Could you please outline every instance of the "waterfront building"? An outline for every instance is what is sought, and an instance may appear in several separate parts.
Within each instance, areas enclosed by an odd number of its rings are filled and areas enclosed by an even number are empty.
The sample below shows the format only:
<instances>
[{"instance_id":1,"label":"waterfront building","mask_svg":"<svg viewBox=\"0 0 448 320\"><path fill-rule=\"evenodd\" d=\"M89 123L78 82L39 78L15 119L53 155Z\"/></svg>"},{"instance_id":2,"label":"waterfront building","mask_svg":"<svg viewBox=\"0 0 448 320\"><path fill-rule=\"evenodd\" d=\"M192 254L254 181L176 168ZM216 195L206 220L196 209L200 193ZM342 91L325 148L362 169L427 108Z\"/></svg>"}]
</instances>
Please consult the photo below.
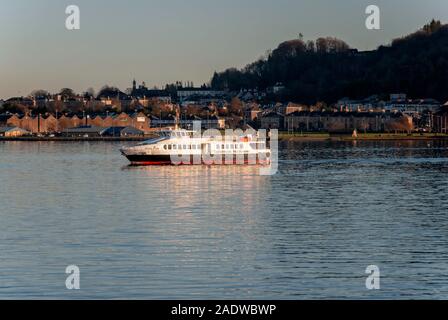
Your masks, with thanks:
<instances>
[{"instance_id":1,"label":"waterfront building","mask_svg":"<svg viewBox=\"0 0 448 320\"><path fill-rule=\"evenodd\" d=\"M62 133L63 136L67 137L90 138L101 137L102 133L106 128L101 127L89 126L79 126L81 127L69 128L65 129Z\"/></svg>"},{"instance_id":2,"label":"waterfront building","mask_svg":"<svg viewBox=\"0 0 448 320\"><path fill-rule=\"evenodd\" d=\"M102 131L101 134L102 136L117 137L141 137L145 135L145 132L144 132L133 127L109 127Z\"/></svg>"},{"instance_id":3,"label":"waterfront building","mask_svg":"<svg viewBox=\"0 0 448 320\"><path fill-rule=\"evenodd\" d=\"M375 132L398 131L407 132L413 130L413 122L412 118L401 113L379 112L325 112L317 111L313 112L296 112L284 117L284 129L290 132L300 131L307 132L341 132L350 133L356 130L359 132Z\"/></svg>"},{"instance_id":4,"label":"waterfront building","mask_svg":"<svg viewBox=\"0 0 448 320\"><path fill-rule=\"evenodd\" d=\"M354 100L346 97L339 100L336 104L336 109L341 112L363 112L376 111L380 111L385 107L385 102L379 99L378 95L374 95L367 98Z\"/></svg>"},{"instance_id":5,"label":"waterfront building","mask_svg":"<svg viewBox=\"0 0 448 320\"><path fill-rule=\"evenodd\" d=\"M0 127L0 137L18 137L31 134L30 133L30 132L21 128L15 127Z\"/></svg>"},{"instance_id":6,"label":"waterfront building","mask_svg":"<svg viewBox=\"0 0 448 320\"><path fill-rule=\"evenodd\" d=\"M448 104L445 104L437 114L432 115L432 118L431 122L432 122L433 131L439 133L448 133Z\"/></svg>"},{"instance_id":7,"label":"waterfront building","mask_svg":"<svg viewBox=\"0 0 448 320\"><path fill-rule=\"evenodd\" d=\"M275 129L282 130L284 126L284 117L283 115L273 111L266 114L262 115L260 121L260 125L262 129Z\"/></svg>"},{"instance_id":8,"label":"waterfront building","mask_svg":"<svg viewBox=\"0 0 448 320\"><path fill-rule=\"evenodd\" d=\"M441 103L434 99L429 98L427 99L417 99L393 100L386 103L385 108L386 111L399 112L407 114L413 116L417 116L423 113L428 112L435 113L439 111L441 107Z\"/></svg>"}]
</instances>

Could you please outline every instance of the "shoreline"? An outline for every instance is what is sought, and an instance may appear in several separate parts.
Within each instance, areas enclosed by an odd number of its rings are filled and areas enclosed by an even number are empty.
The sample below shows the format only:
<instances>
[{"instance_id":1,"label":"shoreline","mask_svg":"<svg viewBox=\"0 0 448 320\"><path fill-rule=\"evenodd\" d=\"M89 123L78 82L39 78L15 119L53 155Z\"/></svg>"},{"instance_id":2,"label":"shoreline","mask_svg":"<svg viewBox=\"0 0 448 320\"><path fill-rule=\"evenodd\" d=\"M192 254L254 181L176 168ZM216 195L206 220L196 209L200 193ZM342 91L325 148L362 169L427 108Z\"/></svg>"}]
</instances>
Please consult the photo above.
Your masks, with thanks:
<instances>
[{"instance_id":1,"label":"shoreline","mask_svg":"<svg viewBox=\"0 0 448 320\"><path fill-rule=\"evenodd\" d=\"M278 140L282 142L295 142L318 141L385 141L404 140L414 141L423 140L448 140L448 134L391 134L387 133L375 134L359 134L356 138L349 135L323 134L319 133L295 134L279 133ZM154 136L147 136L143 137L0 137L0 142L14 141L33 142L139 142L154 138Z\"/></svg>"},{"instance_id":2,"label":"shoreline","mask_svg":"<svg viewBox=\"0 0 448 320\"><path fill-rule=\"evenodd\" d=\"M279 141L293 142L310 141L392 141L399 140L404 141L408 140L409 141L444 140L448 140L448 134L393 134L389 133L367 134L358 134L358 137L352 137L351 135L323 134L285 134L279 133Z\"/></svg>"},{"instance_id":3,"label":"shoreline","mask_svg":"<svg viewBox=\"0 0 448 320\"><path fill-rule=\"evenodd\" d=\"M0 142L14 141L33 142L121 142L144 141L149 139L153 137L130 137L126 138L120 137L0 137Z\"/></svg>"}]
</instances>

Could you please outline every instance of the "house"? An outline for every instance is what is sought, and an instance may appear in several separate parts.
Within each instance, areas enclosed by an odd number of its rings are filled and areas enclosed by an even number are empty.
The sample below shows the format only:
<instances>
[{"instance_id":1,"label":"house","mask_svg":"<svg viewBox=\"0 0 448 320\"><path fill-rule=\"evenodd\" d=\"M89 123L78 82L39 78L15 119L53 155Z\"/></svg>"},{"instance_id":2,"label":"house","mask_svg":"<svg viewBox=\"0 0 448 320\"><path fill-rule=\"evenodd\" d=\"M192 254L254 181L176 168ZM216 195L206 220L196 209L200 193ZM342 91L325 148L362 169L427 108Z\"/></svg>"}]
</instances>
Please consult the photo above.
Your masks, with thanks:
<instances>
[{"instance_id":1,"label":"house","mask_svg":"<svg viewBox=\"0 0 448 320\"><path fill-rule=\"evenodd\" d=\"M130 109L132 105L134 100L131 96L124 93L117 89L111 88L107 88L109 89L103 89L99 95L97 97L98 100L105 106L111 107L119 105L121 109L126 111Z\"/></svg>"},{"instance_id":2,"label":"house","mask_svg":"<svg viewBox=\"0 0 448 320\"><path fill-rule=\"evenodd\" d=\"M138 88L135 79L133 82L133 86L130 92L131 97L135 99L144 107L148 107L151 101L157 101L167 103L171 103L171 96L169 92L165 90L160 90L155 88L153 89L148 89L144 81Z\"/></svg>"},{"instance_id":3,"label":"house","mask_svg":"<svg viewBox=\"0 0 448 320\"><path fill-rule=\"evenodd\" d=\"M28 131L17 127L0 127L0 137L18 137L31 134Z\"/></svg>"},{"instance_id":4,"label":"house","mask_svg":"<svg viewBox=\"0 0 448 320\"><path fill-rule=\"evenodd\" d=\"M33 107L34 103L35 102L31 99L24 97L13 97L9 99L4 102L10 105L20 105L29 107Z\"/></svg>"},{"instance_id":5,"label":"house","mask_svg":"<svg viewBox=\"0 0 448 320\"><path fill-rule=\"evenodd\" d=\"M287 105L279 104L276 107L277 113L281 114L281 115L285 116L292 113L296 112L305 111L306 107L305 106L293 103L288 103Z\"/></svg>"},{"instance_id":6,"label":"house","mask_svg":"<svg viewBox=\"0 0 448 320\"><path fill-rule=\"evenodd\" d=\"M151 119L148 117L142 112L137 112L131 115L132 123L132 127L144 132L144 133L148 133L151 127Z\"/></svg>"},{"instance_id":7,"label":"house","mask_svg":"<svg viewBox=\"0 0 448 320\"><path fill-rule=\"evenodd\" d=\"M244 118L246 122L248 121L252 121L256 120L261 112L262 112L259 105L255 103L250 103L252 104L247 104L244 109Z\"/></svg>"},{"instance_id":8,"label":"house","mask_svg":"<svg viewBox=\"0 0 448 320\"><path fill-rule=\"evenodd\" d=\"M284 116L276 112L270 112L270 113L263 115L260 120L260 125L262 129L276 129L280 130L283 129L284 121Z\"/></svg>"}]
</instances>

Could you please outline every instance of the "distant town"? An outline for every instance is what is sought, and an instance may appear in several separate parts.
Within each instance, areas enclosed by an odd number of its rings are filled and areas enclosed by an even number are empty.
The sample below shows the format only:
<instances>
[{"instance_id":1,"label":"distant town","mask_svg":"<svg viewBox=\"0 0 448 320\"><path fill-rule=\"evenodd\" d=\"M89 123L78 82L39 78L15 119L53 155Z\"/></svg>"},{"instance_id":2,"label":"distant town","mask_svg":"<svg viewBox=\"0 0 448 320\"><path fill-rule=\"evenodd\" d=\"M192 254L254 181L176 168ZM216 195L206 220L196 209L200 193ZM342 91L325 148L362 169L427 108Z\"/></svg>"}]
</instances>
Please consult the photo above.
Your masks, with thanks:
<instances>
[{"instance_id":1,"label":"distant town","mask_svg":"<svg viewBox=\"0 0 448 320\"><path fill-rule=\"evenodd\" d=\"M117 88L105 86L97 95L91 89L79 95L67 87L54 95L43 90L38 90L25 97L13 97L0 101L0 136L9 138L27 136L50 137L144 137L161 128L174 126L177 121L183 128L191 128L194 121L200 121L204 129L243 128L249 126L256 129L276 129L289 133L351 133L355 131L362 133L447 133L448 113L448 102L440 102L430 97L410 98L404 93L391 94L386 97L374 95L361 100L353 100L348 97L342 98L334 104L328 105L322 102L311 105L305 105L292 102L286 103L276 102L276 97L285 89L281 82L264 90L251 89L236 91L216 90L207 86L196 87L191 83L178 82L163 89L148 88L144 82L139 84L134 80L131 87L123 92ZM180 110L180 116L176 119L176 109Z\"/></svg>"},{"instance_id":2,"label":"distant town","mask_svg":"<svg viewBox=\"0 0 448 320\"><path fill-rule=\"evenodd\" d=\"M145 82L133 80L125 91L115 87L105 86L97 93L91 88L80 94L69 88L64 88L55 94L44 90L35 90L26 96L10 97L0 101L0 137L11 138L26 136L33 137L70 137L74 138L105 137L144 137L161 128L171 127L178 123L184 128L190 129L195 121L201 121L203 128L225 129L230 128L279 129L283 134L312 133L367 134L371 133L410 134L447 134L448 106L446 85L448 61L445 54L448 47L448 26L434 19L416 32L404 37L393 40L390 45L380 46L377 50L362 52L352 48L342 40L329 37L305 41L301 33L298 39L283 42L274 50L265 56L241 69L231 68L219 73L215 72L209 83L198 87L189 81L167 84L164 88L148 87Z\"/></svg>"}]
</instances>

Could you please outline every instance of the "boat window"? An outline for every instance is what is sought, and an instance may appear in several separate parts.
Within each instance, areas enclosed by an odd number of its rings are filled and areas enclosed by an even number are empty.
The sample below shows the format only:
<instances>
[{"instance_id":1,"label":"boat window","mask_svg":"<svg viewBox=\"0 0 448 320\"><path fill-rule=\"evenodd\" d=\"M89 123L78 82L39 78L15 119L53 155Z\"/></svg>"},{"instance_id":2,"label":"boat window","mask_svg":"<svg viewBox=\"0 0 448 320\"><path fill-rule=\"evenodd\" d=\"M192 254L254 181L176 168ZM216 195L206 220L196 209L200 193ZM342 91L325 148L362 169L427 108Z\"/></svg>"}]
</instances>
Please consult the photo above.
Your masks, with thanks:
<instances>
[{"instance_id":1,"label":"boat window","mask_svg":"<svg viewBox=\"0 0 448 320\"><path fill-rule=\"evenodd\" d=\"M163 147L166 151L168 147L167 146L167 145L164 145Z\"/></svg>"},{"instance_id":2,"label":"boat window","mask_svg":"<svg viewBox=\"0 0 448 320\"><path fill-rule=\"evenodd\" d=\"M240 149L244 149L244 145L242 144L240 144Z\"/></svg>"},{"instance_id":3,"label":"boat window","mask_svg":"<svg viewBox=\"0 0 448 320\"><path fill-rule=\"evenodd\" d=\"M183 149L186 150L187 150L187 146L185 145L183 145Z\"/></svg>"},{"instance_id":4,"label":"boat window","mask_svg":"<svg viewBox=\"0 0 448 320\"><path fill-rule=\"evenodd\" d=\"M230 149L228 144L226 144L226 149Z\"/></svg>"},{"instance_id":5,"label":"boat window","mask_svg":"<svg viewBox=\"0 0 448 320\"><path fill-rule=\"evenodd\" d=\"M173 145L173 149L176 150L177 150L177 145Z\"/></svg>"},{"instance_id":6,"label":"boat window","mask_svg":"<svg viewBox=\"0 0 448 320\"><path fill-rule=\"evenodd\" d=\"M172 150L172 145L168 145L168 150Z\"/></svg>"},{"instance_id":7,"label":"boat window","mask_svg":"<svg viewBox=\"0 0 448 320\"><path fill-rule=\"evenodd\" d=\"M220 144L216 145L216 149L219 150L220 149L220 145L218 145Z\"/></svg>"}]
</instances>

